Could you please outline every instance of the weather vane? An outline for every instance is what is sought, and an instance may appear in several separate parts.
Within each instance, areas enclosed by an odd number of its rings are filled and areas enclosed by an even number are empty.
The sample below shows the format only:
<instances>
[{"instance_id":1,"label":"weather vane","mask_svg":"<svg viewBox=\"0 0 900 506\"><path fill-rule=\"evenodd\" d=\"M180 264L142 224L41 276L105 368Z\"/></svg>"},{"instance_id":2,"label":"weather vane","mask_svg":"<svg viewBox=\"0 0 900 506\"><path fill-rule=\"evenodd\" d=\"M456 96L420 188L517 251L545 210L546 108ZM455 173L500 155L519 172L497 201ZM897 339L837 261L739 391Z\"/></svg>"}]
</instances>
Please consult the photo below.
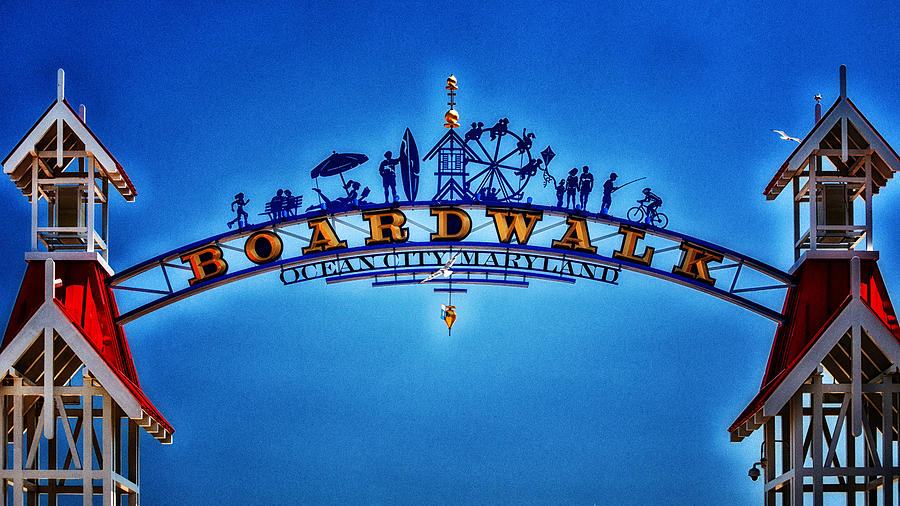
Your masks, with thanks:
<instances>
[{"instance_id":1,"label":"weather vane","mask_svg":"<svg viewBox=\"0 0 900 506\"><path fill-rule=\"evenodd\" d=\"M449 100L448 104L450 108L445 115L445 120L448 122L443 125L451 129L457 128L460 126L459 121L459 113L454 109L455 103L455 93L458 89L456 77L451 74L447 79L447 84L446 89L448 90Z\"/></svg>"}]
</instances>

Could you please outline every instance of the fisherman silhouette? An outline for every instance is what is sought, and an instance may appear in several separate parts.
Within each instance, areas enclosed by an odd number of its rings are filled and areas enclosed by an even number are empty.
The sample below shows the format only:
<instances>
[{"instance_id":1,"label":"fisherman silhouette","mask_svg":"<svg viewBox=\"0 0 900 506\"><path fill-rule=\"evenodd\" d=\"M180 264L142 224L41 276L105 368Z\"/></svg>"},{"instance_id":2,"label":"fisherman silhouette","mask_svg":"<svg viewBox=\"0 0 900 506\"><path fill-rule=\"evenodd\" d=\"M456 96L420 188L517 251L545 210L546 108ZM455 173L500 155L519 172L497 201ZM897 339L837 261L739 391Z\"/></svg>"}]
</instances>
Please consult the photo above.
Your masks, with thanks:
<instances>
[{"instance_id":1,"label":"fisherman silhouette","mask_svg":"<svg viewBox=\"0 0 900 506\"><path fill-rule=\"evenodd\" d=\"M600 211L602 215L607 215L611 204L611 197L613 192L617 191L620 187L614 186L614 182L617 178L617 173L611 173L608 180L604 183L603 190L603 198L602 202L601 211Z\"/></svg>"},{"instance_id":2,"label":"fisherman silhouette","mask_svg":"<svg viewBox=\"0 0 900 506\"><path fill-rule=\"evenodd\" d=\"M573 168L573 169L569 171L569 175L566 179L566 207L570 206L569 202L571 201L571 207L574 207L576 204L576 193L578 186L578 172L577 168Z\"/></svg>"},{"instance_id":3,"label":"fisherman silhouette","mask_svg":"<svg viewBox=\"0 0 900 506\"><path fill-rule=\"evenodd\" d=\"M646 204L647 211L644 222L651 226L653 218L657 215L657 210L663 203L662 199L651 191L649 187L643 189L644 199L637 201L640 204Z\"/></svg>"},{"instance_id":4,"label":"fisherman silhouette","mask_svg":"<svg viewBox=\"0 0 900 506\"><path fill-rule=\"evenodd\" d=\"M509 120L506 118L501 118L490 130L490 140L495 140L495 138L505 135L508 131L508 126Z\"/></svg>"},{"instance_id":5,"label":"fisherman silhouette","mask_svg":"<svg viewBox=\"0 0 900 506\"><path fill-rule=\"evenodd\" d=\"M555 188L556 189L557 203L557 207L563 207L563 200L565 196L566 188L566 180L561 179L558 184Z\"/></svg>"},{"instance_id":6,"label":"fisherman silhouette","mask_svg":"<svg viewBox=\"0 0 900 506\"><path fill-rule=\"evenodd\" d=\"M471 129L465 134L465 141L467 142L471 140L479 140L484 130L483 131L484 124L480 122L476 123L474 121L471 125Z\"/></svg>"},{"instance_id":7,"label":"fisherman silhouette","mask_svg":"<svg viewBox=\"0 0 900 506\"><path fill-rule=\"evenodd\" d=\"M249 199L244 201L244 193L239 193L234 196L234 200L231 205L232 212L236 212L236 218L227 224L230 230L235 223L241 228L247 226L248 213L242 208L249 203ZM237 204L237 210L234 209Z\"/></svg>"},{"instance_id":8,"label":"fisherman silhouette","mask_svg":"<svg viewBox=\"0 0 900 506\"><path fill-rule=\"evenodd\" d=\"M589 166L583 166L583 172L579 180L580 197L581 209L586 211L586 206L590 192L592 191L594 184L594 176L589 173Z\"/></svg>"},{"instance_id":9,"label":"fisherman silhouette","mask_svg":"<svg viewBox=\"0 0 900 506\"><path fill-rule=\"evenodd\" d=\"M394 200L397 200L396 183L396 165L400 162L400 158L393 159L391 150L385 153L385 160L382 161L379 168L379 173L382 177L384 190L385 201L386 203L392 201L388 199L389 192L389 188Z\"/></svg>"}]
</instances>

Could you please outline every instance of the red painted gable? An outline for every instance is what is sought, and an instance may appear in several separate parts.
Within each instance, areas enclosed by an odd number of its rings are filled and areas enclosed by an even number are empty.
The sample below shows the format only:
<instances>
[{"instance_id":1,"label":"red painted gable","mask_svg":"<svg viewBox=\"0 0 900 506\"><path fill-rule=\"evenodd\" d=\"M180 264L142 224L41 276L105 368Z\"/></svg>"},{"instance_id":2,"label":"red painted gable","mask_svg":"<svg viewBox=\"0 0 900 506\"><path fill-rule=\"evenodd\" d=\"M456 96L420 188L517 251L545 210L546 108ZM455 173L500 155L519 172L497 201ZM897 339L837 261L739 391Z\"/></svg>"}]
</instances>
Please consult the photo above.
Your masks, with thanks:
<instances>
[{"instance_id":1,"label":"red painted gable","mask_svg":"<svg viewBox=\"0 0 900 506\"><path fill-rule=\"evenodd\" d=\"M166 421L142 392L123 328L114 321L119 314L111 291L106 284L109 275L97 262L87 261L56 262L56 277L62 280L62 287L56 290L55 302L62 312L125 385L147 413L170 432L174 432L170 424ZM28 266L0 347L0 352L7 347L15 336L44 302L44 264L39 261L31 261Z\"/></svg>"},{"instance_id":2,"label":"red painted gable","mask_svg":"<svg viewBox=\"0 0 900 506\"><path fill-rule=\"evenodd\" d=\"M778 326L760 391L729 429L733 431L762 408L766 400L801 359L850 299L850 277L851 261L847 259L835 260L806 260L795 273L796 284L789 289L783 311L786 321ZM860 297L900 342L900 327L875 260L862 260L860 266L861 289Z\"/></svg>"}]
</instances>

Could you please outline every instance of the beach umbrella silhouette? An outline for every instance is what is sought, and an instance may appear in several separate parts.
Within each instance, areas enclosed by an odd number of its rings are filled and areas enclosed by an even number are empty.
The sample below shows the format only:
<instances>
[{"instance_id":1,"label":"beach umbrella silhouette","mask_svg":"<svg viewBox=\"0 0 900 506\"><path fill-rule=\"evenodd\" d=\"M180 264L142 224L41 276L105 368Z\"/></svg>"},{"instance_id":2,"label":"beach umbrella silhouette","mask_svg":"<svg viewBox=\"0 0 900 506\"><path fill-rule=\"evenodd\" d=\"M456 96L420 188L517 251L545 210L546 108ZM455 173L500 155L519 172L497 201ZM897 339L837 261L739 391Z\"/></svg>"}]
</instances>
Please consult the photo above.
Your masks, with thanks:
<instances>
[{"instance_id":1,"label":"beach umbrella silhouette","mask_svg":"<svg viewBox=\"0 0 900 506\"><path fill-rule=\"evenodd\" d=\"M315 179L318 187L317 177L326 177L336 175L340 175L343 187L347 185L342 173L351 169L367 161L368 157L364 154L346 153L338 153L334 152L328 157L311 170L311 177Z\"/></svg>"}]
</instances>

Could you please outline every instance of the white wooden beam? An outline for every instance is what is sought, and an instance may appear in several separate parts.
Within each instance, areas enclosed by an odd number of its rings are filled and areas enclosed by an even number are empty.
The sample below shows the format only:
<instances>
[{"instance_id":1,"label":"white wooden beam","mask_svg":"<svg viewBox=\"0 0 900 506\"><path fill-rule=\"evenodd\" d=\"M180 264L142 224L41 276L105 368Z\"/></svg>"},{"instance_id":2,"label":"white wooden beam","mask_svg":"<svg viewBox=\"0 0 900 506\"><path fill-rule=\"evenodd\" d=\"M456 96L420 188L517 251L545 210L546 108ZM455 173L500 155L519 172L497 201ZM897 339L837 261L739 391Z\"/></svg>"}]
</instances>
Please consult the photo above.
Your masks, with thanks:
<instances>
[{"instance_id":1,"label":"white wooden beam","mask_svg":"<svg viewBox=\"0 0 900 506\"><path fill-rule=\"evenodd\" d=\"M94 234L95 236L95 194L94 173L95 162L93 156L88 156L86 160L87 164L88 181L87 190L87 252L93 252L95 247Z\"/></svg>"},{"instance_id":2,"label":"white wooden beam","mask_svg":"<svg viewBox=\"0 0 900 506\"><path fill-rule=\"evenodd\" d=\"M860 299L860 257L854 256L851 260L850 290L852 299L850 305L847 309L851 311L851 385L852 391L851 395L852 417L851 434L855 437L859 437L862 432L862 389L861 366L861 332L860 319L862 315L858 307Z\"/></svg>"},{"instance_id":3,"label":"white wooden beam","mask_svg":"<svg viewBox=\"0 0 900 506\"><path fill-rule=\"evenodd\" d=\"M43 417L44 437L49 440L54 439L55 417L55 410L53 409L54 389L54 347L53 343L54 339L54 332L52 328L44 328L44 351L43 394L44 402Z\"/></svg>"},{"instance_id":4,"label":"white wooden beam","mask_svg":"<svg viewBox=\"0 0 900 506\"><path fill-rule=\"evenodd\" d=\"M57 394L55 397L56 404L62 421L64 431L69 447L69 452L73 459L74 464L76 468L81 469L82 467L80 458L78 454L78 449L76 443L70 424L69 418L61 395Z\"/></svg>"},{"instance_id":5,"label":"white wooden beam","mask_svg":"<svg viewBox=\"0 0 900 506\"><path fill-rule=\"evenodd\" d=\"M82 449L83 471L82 475L83 489L83 506L93 506L93 478L92 474L93 466L93 395L89 393L85 393L82 399ZM91 378L89 370L86 365L82 372L83 384L87 386L91 384Z\"/></svg>"}]
</instances>

